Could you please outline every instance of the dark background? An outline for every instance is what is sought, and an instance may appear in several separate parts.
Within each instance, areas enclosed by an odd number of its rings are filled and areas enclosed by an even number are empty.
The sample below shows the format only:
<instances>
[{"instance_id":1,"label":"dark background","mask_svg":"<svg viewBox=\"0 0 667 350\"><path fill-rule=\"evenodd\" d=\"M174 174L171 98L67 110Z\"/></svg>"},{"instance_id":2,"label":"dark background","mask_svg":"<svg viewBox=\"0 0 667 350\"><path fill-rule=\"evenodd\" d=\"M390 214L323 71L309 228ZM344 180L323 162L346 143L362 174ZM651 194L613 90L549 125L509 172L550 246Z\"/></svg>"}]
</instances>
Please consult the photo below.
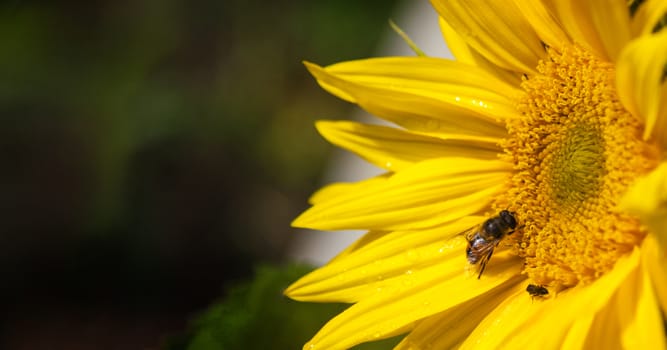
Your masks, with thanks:
<instances>
[{"instance_id":1,"label":"dark background","mask_svg":"<svg viewBox=\"0 0 667 350\"><path fill-rule=\"evenodd\" d=\"M159 348L169 336L183 332L191 320L238 281L249 280L257 263L282 264L291 232L289 223L306 205L306 198L317 186L330 148L312 127L314 119L346 117L351 108L320 90L300 62L305 59L324 64L372 55L381 34L386 32L394 1L367 0L189 1L179 0L115 1L67 1L47 2L14 0L0 3L0 279L0 349L98 349Z\"/></svg>"}]
</instances>

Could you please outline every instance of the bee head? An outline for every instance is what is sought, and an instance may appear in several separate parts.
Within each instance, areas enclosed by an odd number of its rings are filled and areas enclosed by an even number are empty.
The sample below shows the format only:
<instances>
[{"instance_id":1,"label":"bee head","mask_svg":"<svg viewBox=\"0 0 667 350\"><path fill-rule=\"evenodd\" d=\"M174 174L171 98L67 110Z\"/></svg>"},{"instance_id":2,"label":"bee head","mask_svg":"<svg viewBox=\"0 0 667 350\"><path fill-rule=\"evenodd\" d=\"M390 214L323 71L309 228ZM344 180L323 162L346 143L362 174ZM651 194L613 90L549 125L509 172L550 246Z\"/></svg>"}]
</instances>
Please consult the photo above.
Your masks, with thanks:
<instances>
[{"instance_id":1,"label":"bee head","mask_svg":"<svg viewBox=\"0 0 667 350\"><path fill-rule=\"evenodd\" d=\"M499 214L500 218L512 229L515 229L517 226L517 222L515 217L513 213L507 210L502 210Z\"/></svg>"}]
</instances>

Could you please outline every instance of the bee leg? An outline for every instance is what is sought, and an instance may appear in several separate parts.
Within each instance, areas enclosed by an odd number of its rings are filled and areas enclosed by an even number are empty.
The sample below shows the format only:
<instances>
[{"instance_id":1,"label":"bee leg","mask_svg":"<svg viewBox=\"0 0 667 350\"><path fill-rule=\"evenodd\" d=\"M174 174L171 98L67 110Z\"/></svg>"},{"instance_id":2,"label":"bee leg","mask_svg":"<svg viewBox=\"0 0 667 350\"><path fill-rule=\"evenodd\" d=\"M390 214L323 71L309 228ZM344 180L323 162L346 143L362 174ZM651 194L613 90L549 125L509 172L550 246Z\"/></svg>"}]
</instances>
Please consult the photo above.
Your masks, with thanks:
<instances>
[{"instance_id":1,"label":"bee leg","mask_svg":"<svg viewBox=\"0 0 667 350\"><path fill-rule=\"evenodd\" d=\"M480 267L480 271L478 275L478 279L480 279L483 272L486 266L486 260L482 262L481 261Z\"/></svg>"},{"instance_id":2,"label":"bee leg","mask_svg":"<svg viewBox=\"0 0 667 350\"><path fill-rule=\"evenodd\" d=\"M493 253L493 249L489 251L488 255L485 256L480 263L480 271L478 275L478 279L480 279L483 272L484 272L485 268Z\"/></svg>"}]
</instances>

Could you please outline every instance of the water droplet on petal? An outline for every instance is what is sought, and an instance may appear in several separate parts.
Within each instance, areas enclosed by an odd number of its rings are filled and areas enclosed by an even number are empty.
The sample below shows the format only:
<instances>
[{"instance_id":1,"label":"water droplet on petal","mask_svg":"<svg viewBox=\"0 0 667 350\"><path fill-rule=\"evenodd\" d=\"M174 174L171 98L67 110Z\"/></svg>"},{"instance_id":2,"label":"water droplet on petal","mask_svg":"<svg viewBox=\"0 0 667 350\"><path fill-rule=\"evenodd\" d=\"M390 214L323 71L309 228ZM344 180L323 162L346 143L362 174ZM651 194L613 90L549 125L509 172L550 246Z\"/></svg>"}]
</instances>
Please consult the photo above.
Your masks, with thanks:
<instances>
[{"instance_id":1,"label":"water droplet on petal","mask_svg":"<svg viewBox=\"0 0 667 350\"><path fill-rule=\"evenodd\" d=\"M441 253L443 253L449 251L450 251L455 248L454 247L452 244L444 244L439 248L438 252Z\"/></svg>"}]
</instances>

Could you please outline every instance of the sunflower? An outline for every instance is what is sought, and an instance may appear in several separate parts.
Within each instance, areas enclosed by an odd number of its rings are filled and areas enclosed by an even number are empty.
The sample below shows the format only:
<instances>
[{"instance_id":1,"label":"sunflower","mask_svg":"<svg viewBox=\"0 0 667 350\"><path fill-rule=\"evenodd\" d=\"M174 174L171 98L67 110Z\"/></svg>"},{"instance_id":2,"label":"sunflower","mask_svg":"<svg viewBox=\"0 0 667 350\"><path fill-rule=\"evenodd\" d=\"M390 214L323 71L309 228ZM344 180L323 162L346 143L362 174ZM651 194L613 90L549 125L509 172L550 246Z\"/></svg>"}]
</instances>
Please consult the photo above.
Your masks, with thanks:
<instances>
[{"instance_id":1,"label":"sunflower","mask_svg":"<svg viewBox=\"0 0 667 350\"><path fill-rule=\"evenodd\" d=\"M327 264L298 280L284 292L291 298L304 301L350 303L354 304L326 324L303 349L344 349L365 342L406 334L396 349L501 348L667 348L664 328L667 311L667 114L667 58L666 1L589 1L557 0L531 1L431 0L441 19L441 30L456 60L423 56L378 58L345 62L325 67L305 63L322 88L396 125L392 127L343 121L321 121L315 126L327 140L386 170L383 175L354 183L335 183L313 194L310 208L294 221L293 226L323 230L362 229L369 232ZM506 209L516 219L516 231L501 236L495 250L482 275L466 258L470 228L479 233L481 224Z\"/></svg>"}]
</instances>

